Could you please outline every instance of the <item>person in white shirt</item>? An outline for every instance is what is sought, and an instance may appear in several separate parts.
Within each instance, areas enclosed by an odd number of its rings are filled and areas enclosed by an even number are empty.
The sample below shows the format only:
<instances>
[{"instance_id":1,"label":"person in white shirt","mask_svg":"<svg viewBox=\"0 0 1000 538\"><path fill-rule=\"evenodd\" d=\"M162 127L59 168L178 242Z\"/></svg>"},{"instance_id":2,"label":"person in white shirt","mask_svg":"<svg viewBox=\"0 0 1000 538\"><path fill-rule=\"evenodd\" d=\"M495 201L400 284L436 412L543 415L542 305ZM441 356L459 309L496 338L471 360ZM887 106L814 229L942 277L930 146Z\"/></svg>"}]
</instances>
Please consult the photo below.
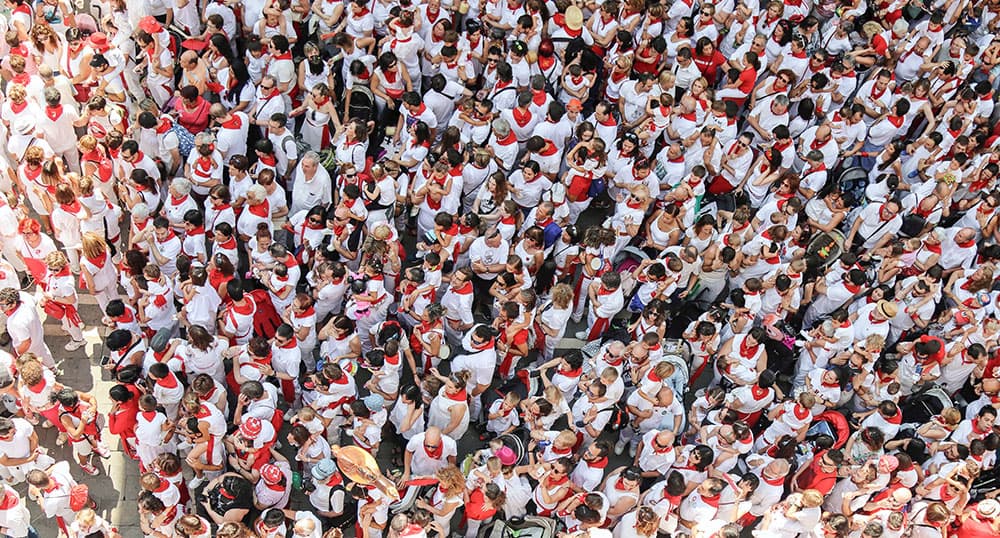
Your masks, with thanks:
<instances>
[{"instance_id":1,"label":"person in white shirt","mask_svg":"<svg viewBox=\"0 0 1000 538\"><path fill-rule=\"evenodd\" d=\"M332 201L332 182L328 171L320 165L320 159L317 153L311 151L304 154L295 168L292 178L292 186L291 205L289 209L289 214L294 215L301 211L310 209L318 205L328 206Z\"/></svg>"},{"instance_id":2,"label":"person in white shirt","mask_svg":"<svg viewBox=\"0 0 1000 538\"><path fill-rule=\"evenodd\" d=\"M76 147L76 138L74 124L79 118L79 114L74 106L65 106L61 104L62 97L58 89L48 86L44 91L46 105L43 116L38 123L38 127L57 157L64 159L70 170L76 172L80 171L79 152Z\"/></svg>"},{"instance_id":3,"label":"person in white shirt","mask_svg":"<svg viewBox=\"0 0 1000 538\"><path fill-rule=\"evenodd\" d=\"M434 476L437 471L455 463L457 455L457 443L450 437L443 434L439 428L431 426L424 432L414 435L406 445L404 456L403 482L407 481L412 477L421 477Z\"/></svg>"}]
</instances>

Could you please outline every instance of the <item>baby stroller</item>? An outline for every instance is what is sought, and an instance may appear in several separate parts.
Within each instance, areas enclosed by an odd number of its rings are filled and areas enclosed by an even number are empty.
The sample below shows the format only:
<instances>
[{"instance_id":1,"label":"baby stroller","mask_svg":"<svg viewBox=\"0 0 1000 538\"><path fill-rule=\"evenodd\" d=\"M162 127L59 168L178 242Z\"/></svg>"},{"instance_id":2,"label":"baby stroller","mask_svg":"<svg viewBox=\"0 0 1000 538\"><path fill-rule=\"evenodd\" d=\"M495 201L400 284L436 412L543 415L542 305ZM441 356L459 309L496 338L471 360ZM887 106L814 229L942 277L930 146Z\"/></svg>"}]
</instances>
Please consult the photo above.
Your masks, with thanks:
<instances>
[{"instance_id":1,"label":"baby stroller","mask_svg":"<svg viewBox=\"0 0 1000 538\"><path fill-rule=\"evenodd\" d=\"M850 427L844 415L834 410L828 410L815 417L813 423L807 432L806 437L806 441L812 441L820 435L826 435L834 439L834 443L832 448L840 448L844 446L850 437L851 432Z\"/></svg>"},{"instance_id":2,"label":"baby stroller","mask_svg":"<svg viewBox=\"0 0 1000 538\"><path fill-rule=\"evenodd\" d=\"M498 519L480 528L477 538L555 538L557 531L557 525L555 520L548 518L528 515L522 518L516 517L505 520Z\"/></svg>"},{"instance_id":3,"label":"baby stroller","mask_svg":"<svg viewBox=\"0 0 1000 538\"><path fill-rule=\"evenodd\" d=\"M389 507L390 513L395 514L407 512L413 509L417 500L422 499L429 501L438 483L438 479L431 477L421 477L405 482L400 491L400 499L390 504Z\"/></svg>"},{"instance_id":4,"label":"baby stroller","mask_svg":"<svg viewBox=\"0 0 1000 538\"><path fill-rule=\"evenodd\" d=\"M925 390L914 393L900 405L900 410L902 414L904 423L916 423L921 424L926 422L946 408L953 406L953 402L947 392L935 384Z\"/></svg>"},{"instance_id":5,"label":"baby stroller","mask_svg":"<svg viewBox=\"0 0 1000 538\"><path fill-rule=\"evenodd\" d=\"M865 190L869 182L869 171L861 167L857 166L844 169L837 179L841 193L853 195L854 199L860 201L865 199Z\"/></svg>"}]
</instances>

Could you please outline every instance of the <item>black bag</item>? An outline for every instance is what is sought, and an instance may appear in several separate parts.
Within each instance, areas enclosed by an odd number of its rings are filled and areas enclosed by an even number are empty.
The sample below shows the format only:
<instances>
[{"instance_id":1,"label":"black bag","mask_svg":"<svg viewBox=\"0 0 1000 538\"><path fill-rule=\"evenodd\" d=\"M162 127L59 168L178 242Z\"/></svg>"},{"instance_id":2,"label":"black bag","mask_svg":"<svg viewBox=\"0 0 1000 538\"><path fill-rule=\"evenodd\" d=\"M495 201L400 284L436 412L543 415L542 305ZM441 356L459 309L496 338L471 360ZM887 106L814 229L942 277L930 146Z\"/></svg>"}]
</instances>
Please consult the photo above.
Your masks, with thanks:
<instances>
[{"instance_id":1,"label":"black bag","mask_svg":"<svg viewBox=\"0 0 1000 538\"><path fill-rule=\"evenodd\" d=\"M900 234L910 238L917 237L921 235L927 223L926 219L918 214L911 213L904 216L902 220L902 224L900 230Z\"/></svg>"},{"instance_id":2,"label":"black bag","mask_svg":"<svg viewBox=\"0 0 1000 538\"><path fill-rule=\"evenodd\" d=\"M620 401L608 408L598 411L598 413L611 413L610 417L604 429L609 432L618 432L629 426L630 419L626 404Z\"/></svg>"}]
</instances>

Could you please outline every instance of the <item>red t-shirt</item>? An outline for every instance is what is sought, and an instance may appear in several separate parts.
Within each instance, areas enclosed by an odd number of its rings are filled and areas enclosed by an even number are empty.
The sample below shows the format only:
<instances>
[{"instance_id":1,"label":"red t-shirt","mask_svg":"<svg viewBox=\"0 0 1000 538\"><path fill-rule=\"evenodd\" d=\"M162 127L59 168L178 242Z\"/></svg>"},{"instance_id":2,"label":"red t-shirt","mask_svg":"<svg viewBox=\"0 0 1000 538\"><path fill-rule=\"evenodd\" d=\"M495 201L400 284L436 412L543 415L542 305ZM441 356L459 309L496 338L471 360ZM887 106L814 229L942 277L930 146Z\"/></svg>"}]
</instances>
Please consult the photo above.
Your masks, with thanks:
<instances>
[{"instance_id":1,"label":"red t-shirt","mask_svg":"<svg viewBox=\"0 0 1000 538\"><path fill-rule=\"evenodd\" d=\"M796 483L801 490L810 489L817 489L821 494L826 495L830 493L836 483L838 478L836 470L828 472L823 470L820 463L826 451L817 454L807 467L798 477Z\"/></svg>"},{"instance_id":2,"label":"red t-shirt","mask_svg":"<svg viewBox=\"0 0 1000 538\"><path fill-rule=\"evenodd\" d=\"M716 80L719 67L725 64L727 60L723 54L716 49L711 56L694 55L692 58L695 64L699 69L704 77L708 80L710 86L714 85Z\"/></svg>"},{"instance_id":3,"label":"red t-shirt","mask_svg":"<svg viewBox=\"0 0 1000 538\"><path fill-rule=\"evenodd\" d=\"M740 73L739 80L740 83L739 90L744 93L749 94L753 89L755 85L757 77L757 72L752 66L746 68Z\"/></svg>"}]
</instances>

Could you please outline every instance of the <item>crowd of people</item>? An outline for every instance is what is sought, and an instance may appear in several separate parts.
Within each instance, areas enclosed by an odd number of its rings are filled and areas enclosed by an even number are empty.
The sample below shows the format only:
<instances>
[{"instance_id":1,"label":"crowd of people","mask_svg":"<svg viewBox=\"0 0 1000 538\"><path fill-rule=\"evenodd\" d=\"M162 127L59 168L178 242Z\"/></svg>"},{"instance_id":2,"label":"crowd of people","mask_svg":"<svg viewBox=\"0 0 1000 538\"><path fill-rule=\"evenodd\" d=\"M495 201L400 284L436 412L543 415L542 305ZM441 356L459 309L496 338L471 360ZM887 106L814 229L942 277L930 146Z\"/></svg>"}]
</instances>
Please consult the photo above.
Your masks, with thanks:
<instances>
[{"instance_id":1,"label":"crowd of people","mask_svg":"<svg viewBox=\"0 0 1000 538\"><path fill-rule=\"evenodd\" d=\"M267 0L5 1L0 68L0 162L0 308L6 332L0 359L0 489L0 536L37 537L30 510L52 519L67 538L124 537L86 489L117 447L138 470L140 490L120 492L137 503L141 534L151 538L482 537L530 527L545 537L974 538L1000 536L997 412L1000 407L1000 123L1000 0L672 0ZM86 325L101 333L100 371L112 382L98 394L70 387L63 372L86 370ZM339 457L350 444L377 458L386 481L361 480ZM53 354L43 326L59 324L68 342Z\"/></svg>"}]
</instances>

